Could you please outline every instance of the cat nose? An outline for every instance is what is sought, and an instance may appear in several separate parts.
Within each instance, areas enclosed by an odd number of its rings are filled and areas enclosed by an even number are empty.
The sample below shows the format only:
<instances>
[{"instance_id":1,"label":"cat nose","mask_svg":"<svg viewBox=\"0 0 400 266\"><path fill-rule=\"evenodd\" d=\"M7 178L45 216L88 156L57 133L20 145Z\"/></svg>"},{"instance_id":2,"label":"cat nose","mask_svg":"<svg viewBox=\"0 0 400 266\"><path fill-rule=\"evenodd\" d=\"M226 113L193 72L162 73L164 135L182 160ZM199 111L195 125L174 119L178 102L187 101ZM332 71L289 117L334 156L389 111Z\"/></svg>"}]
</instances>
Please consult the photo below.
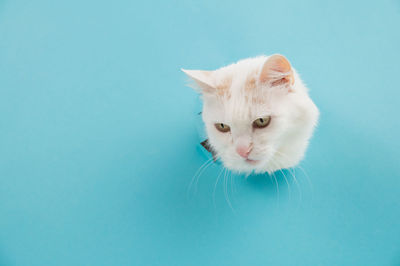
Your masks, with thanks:
<instances>
[{"instance_id":1,"label":"cat nose","mask_svg":"<svg viewBox=\"0 0 400 266\"><path fill-rule=\"evenodd\" d=\"M242 157L247 159L252 149L252 148L251 144L250 146L245 146L241 145L236 147L236 152Z\"/></svg>"}]
</instances>

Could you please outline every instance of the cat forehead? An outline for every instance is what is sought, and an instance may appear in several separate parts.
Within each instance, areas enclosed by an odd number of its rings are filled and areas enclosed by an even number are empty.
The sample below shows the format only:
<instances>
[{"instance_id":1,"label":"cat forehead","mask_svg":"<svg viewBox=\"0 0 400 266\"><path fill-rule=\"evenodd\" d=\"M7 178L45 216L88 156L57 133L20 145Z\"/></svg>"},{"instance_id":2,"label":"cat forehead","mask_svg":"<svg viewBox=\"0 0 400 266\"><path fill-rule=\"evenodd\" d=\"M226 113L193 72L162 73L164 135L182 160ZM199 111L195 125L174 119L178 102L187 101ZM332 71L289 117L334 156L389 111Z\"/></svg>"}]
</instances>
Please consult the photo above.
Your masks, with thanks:
<instances>
[{"instance_id":1,"label":"cat forehead","mask_svg":"<svg viewBox=\"0 0 400 266\"><path fill-rule=\"evenodd\" d=\"M251 103L263 103L263 98L254 94L258 94L256 90L258 85L257 81L258 75L258 71L256 70L244 75L238 75L234 76L230 74L227 74L218 78L220 79L215 80L215 86L218 96L224 101L229 101L234 100L238 98L243 98L247 101L251 101Z\"/></svg>"},{"instance_id":2,"label":"cat forehead","mask_svg":"<svg viewBox=\"0 0 400 266\"><path fill-rule=\"evenodd\" d=\"M267 57L263 56L259 57L245 59L238 62L218 69L212 72L212 79L217 92L216 100L210 100L210 110L220 113L225 113L225 116L237 117L239 115L247 117L251 115L267 112L273 108L271 105L271 92L265 89L259 80L260 72L264 64Z\"/></svg>"},{"instance_id":3,"label":"cat forehead","mask_svg":"<svg viewBox=\"0 0 400 266\"><path fill-rule=\"evenodd\" d=\"M253 58L240 61L237 63L226 66L219 69L214 72L215 86L219 95L229 95L234 91L242 90L249 91L257 87L257 82L259 74L259 70L262 65L264 58Z\"/></svg>"},{"instance_id":4,"label":"cat forehead","mask_svg":"<svg viewBox=\"0 0 400 266\"><path fill-rule=\"evenodd\" d=\"M208 118L212 120L218 120L228 122L235 122L247 121L256 117L260 117L270 115L272 112L272 106L270 106L268 99L264 99L260 98L250 99L246 96L241 96L233 94L233 97L219 97L218 100L210 101L206 101L204 108L206 112Z\"/></svg>"}]
</instances>

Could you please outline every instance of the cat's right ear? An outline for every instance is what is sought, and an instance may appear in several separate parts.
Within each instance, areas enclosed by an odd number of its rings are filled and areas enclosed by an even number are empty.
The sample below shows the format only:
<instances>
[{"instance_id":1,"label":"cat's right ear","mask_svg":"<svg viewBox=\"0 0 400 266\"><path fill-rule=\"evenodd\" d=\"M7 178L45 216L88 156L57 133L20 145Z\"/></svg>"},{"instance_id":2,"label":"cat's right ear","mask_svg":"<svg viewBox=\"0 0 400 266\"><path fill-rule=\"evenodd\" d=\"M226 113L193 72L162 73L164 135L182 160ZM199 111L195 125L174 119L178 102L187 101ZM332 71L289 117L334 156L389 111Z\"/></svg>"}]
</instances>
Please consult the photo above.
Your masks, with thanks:
<instances>
[{"instance_id":1,"label":"cat's right ear","mask_svg":"<svg viewBox=\"0 0 400 266\"><path fill-rule=\"evenodd\" d=\"M259 77L259 81L264 84L268 84L273 87L278 85L288 87L290 92L290 86L293 85L294 81L293 71L289 62L283 55L275 54L267 58L267 60L263 66Z\"/></svg>"},{"instance_id":2,"label":"cat's right ear","mask_svg":"<svg viewBox=\"0 0 400 266\"><path fill-rule=\"evenodd\" d=\"M201 93L205 93L212 94L216 92L216 90L214 87L211 77L213 71L196 70L192 70L180 69L195 83L194 85L196 86L190 86L193 88L200 91Z\"/></svg>"}]
</instances>

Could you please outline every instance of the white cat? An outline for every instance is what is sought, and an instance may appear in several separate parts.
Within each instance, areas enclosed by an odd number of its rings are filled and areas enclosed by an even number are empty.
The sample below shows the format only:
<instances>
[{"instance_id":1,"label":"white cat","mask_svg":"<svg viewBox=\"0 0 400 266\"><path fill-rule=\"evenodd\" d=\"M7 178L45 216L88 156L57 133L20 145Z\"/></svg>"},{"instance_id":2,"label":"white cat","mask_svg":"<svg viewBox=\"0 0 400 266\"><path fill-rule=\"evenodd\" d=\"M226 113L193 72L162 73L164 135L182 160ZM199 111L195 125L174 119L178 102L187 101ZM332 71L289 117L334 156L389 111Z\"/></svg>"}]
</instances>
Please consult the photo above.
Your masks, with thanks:
<instances>
[{"instance_id":1,"label":"white cat","mask_svg":"<svg viewBox=\"0 0 400 266\"><path fill-rule=\"evenodd\" d=\"M297 73L284 56L275 54L271 56L261 56L242 60L238 62L213 71L193 70L183 70L194 82L195 88L199 89L203 97L203 108L202 115L211 148L222 162L226 168L239 172L271 173L279 169L293 167L303 158L308 142L317 123L319 112L313 101L309 98L308 91Z\"/></svg>"}]
</instances>

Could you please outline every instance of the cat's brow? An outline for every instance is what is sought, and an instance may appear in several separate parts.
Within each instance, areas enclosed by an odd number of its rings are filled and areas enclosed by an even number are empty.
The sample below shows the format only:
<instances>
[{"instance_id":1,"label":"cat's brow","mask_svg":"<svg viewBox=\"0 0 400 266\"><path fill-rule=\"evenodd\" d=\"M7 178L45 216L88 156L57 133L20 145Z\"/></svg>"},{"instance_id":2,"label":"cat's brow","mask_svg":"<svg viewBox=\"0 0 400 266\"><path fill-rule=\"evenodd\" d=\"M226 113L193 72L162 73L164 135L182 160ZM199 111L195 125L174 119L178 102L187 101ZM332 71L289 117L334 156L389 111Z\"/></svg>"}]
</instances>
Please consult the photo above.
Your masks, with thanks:
<instances>
[{"instance_id":1,"label":"cat's brow","mask_svg":"<svg viewBox=\"0 0 400 266\"><path fill-rule=\"evenodd\" d=\"M222 81L217 84L216 88L220 96L225 95L227 95L231 86L232 82L232 77L227 77L223 79L222 80Z\"/></svg>"},{"instance_id":2,"label":"cat's brow","mask_svg":"<svg viewBox=\"0 0 400 266\"><path fill-rule=\"evenodd\" d=\"M245 86L245 90L247 91L252 90L256 88L256 78L254 77L248 77L246 80Z\"/></svg>"},{"instance_id":3,"label":"cat's brow","mask_svg":"<svg viewBox=\"0 0 400 266\"><path fill-rule=\"evenodd\" d=\"M257 84L257 80L258 72L256 71L252 71L251 74L250 72L246 78L245 85L244 87L246 91L249 91L255 89Z\"/></svg>"}]
</instances>

